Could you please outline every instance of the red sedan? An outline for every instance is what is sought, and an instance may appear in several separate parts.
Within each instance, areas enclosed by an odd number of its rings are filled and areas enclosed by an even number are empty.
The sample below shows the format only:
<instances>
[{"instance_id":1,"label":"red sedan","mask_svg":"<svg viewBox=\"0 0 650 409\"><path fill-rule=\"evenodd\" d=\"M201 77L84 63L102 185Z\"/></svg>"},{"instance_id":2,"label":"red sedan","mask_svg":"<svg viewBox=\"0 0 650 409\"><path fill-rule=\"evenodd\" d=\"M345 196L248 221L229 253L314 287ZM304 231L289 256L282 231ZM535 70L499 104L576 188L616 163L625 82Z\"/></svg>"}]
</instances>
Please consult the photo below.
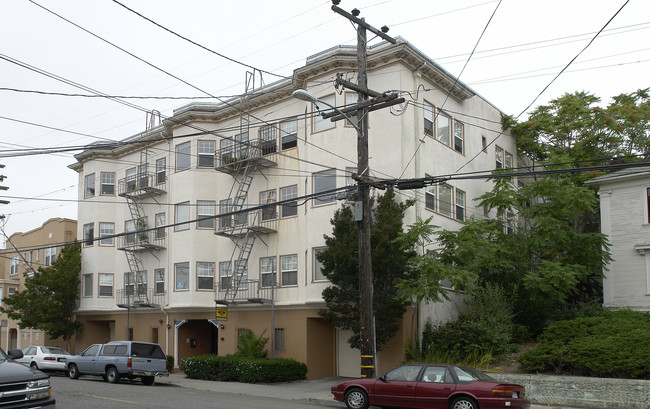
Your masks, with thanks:
<instances>
[{"instance_id":1,"label":"red sedan","mask_svg":"<svg viewBox=\"0 0 650 409\"><path fill-rule=\"evenodd\" d=\"M411 408L442 409L529 409L531 403L525 396L525 389L521 385L502 383L478 370L467 367L437 364L407 364L391 370L377 378L351 380L339 383L331 388L334 399L345 403L349 409L367 409L370 405Z\"/></svg>"}]
</instances>

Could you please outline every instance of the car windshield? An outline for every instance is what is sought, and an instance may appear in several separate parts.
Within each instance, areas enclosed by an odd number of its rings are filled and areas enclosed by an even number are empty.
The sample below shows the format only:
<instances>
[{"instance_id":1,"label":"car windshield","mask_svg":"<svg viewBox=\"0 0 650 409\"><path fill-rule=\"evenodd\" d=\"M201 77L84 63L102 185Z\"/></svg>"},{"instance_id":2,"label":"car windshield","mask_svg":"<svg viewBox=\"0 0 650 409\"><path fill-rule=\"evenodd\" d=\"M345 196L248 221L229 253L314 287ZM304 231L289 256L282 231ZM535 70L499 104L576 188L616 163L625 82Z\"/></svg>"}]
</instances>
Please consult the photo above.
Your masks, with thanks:
<instances>
[{"instance_id":1,"label":"car windshield","mask_svg":"<svg viewBox=\"0 0 650 409\"><path fill-rule=\"evenodd\" d=\"M61 354L68 355L70 354L65 350L61 348L55 347L43 347L42 350L43 353L57 354Z\"/></svg>"},{"instance_id":2,"label":"car windshield","mask_svg":"<svg viewBox=\"0 0 650 409\"><path fill-rule=\"evenodd\" d=\"M480 371L473 368L467 367L456 367L455 370L458 378L460 382L486 381L498 382L495 379L484 373Z\"/></svg>"}]
</instances>

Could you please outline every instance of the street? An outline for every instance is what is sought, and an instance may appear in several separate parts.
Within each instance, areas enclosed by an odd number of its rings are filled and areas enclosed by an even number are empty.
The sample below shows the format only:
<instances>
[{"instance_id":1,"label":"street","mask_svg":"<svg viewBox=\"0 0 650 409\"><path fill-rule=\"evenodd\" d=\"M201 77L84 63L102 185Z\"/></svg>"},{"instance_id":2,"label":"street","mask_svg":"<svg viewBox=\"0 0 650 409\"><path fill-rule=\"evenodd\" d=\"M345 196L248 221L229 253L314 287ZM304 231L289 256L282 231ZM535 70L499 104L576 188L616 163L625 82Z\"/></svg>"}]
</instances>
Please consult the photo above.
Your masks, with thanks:
<instances>
[{"instance_id":1,"label":"street","mask_svg":"<svg viewBox=\"0 0 650 409\"><path fill-rule=\"evenodd\" d=\"M118 384L111 384L104 381L99 377L82 377L77 380L72 380L62 375L52 374L51 379L51 384L55 395L57 407L69 409L103 408L101 409L134 408L176 409L181 408L196 409L207 408L230 409L302 409L319 407L324 408L342 408L334 402L329 405L313 403L303 400L291 400L218 392L197 390L164 383L157 383L153 386L146 386L138 381L131 383L127 381L123 381Z\"/></svg>"}]
</instances>

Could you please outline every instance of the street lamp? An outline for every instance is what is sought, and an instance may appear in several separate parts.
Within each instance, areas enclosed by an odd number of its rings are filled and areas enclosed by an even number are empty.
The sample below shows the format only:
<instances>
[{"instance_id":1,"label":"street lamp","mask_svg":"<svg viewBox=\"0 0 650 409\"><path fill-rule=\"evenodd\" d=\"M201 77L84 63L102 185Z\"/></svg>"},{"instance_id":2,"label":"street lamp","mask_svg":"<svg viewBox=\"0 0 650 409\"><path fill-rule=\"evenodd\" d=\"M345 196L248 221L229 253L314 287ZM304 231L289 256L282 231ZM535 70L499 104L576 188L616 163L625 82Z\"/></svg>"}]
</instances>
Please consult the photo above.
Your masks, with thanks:
<instances>
[{"instance_id":1,"label":"street lamp","mask_svg":"<svg viewBox=\"0 0 650 409\"><path fill-rule=\"evenodd\" d=\"M333 105L330 104L325 101L319 99L311 93L307 91L302 89L298 89L292 93L292 97L308 102L314 103L316 107L319 111L323 116L323 114L317 104L322 104L327 106L331 108L336 112L346 118L349 124L354 127L357 132L360 133L362 132L360 128L355 123L352 118L342 111Z\"/></svg>"}]
</instances>

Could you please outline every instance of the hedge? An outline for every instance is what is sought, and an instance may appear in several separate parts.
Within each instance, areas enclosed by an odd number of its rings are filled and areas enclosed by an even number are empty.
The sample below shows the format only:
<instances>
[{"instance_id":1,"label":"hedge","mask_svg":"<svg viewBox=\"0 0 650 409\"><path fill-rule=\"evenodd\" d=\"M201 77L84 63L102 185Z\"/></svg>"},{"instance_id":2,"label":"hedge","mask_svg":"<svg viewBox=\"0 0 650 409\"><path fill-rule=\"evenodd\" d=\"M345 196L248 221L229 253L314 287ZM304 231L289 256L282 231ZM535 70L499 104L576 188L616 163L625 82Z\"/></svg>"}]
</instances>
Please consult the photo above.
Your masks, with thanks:
<instances>
[{"instance_id":1,"label":"hedge","mask_svg":"<svg viewBox=\"0 0 650 409\"><path fill-rule=\"evenodd\" d=\"M233 355L224 356L210 355L201 355L182 359L179 365L187 377L194 379L243 382L248 383L264 383L285 382L306 379L307 365L292 359L254 359L238 357Z\"/></svg>"}]
</instances>

